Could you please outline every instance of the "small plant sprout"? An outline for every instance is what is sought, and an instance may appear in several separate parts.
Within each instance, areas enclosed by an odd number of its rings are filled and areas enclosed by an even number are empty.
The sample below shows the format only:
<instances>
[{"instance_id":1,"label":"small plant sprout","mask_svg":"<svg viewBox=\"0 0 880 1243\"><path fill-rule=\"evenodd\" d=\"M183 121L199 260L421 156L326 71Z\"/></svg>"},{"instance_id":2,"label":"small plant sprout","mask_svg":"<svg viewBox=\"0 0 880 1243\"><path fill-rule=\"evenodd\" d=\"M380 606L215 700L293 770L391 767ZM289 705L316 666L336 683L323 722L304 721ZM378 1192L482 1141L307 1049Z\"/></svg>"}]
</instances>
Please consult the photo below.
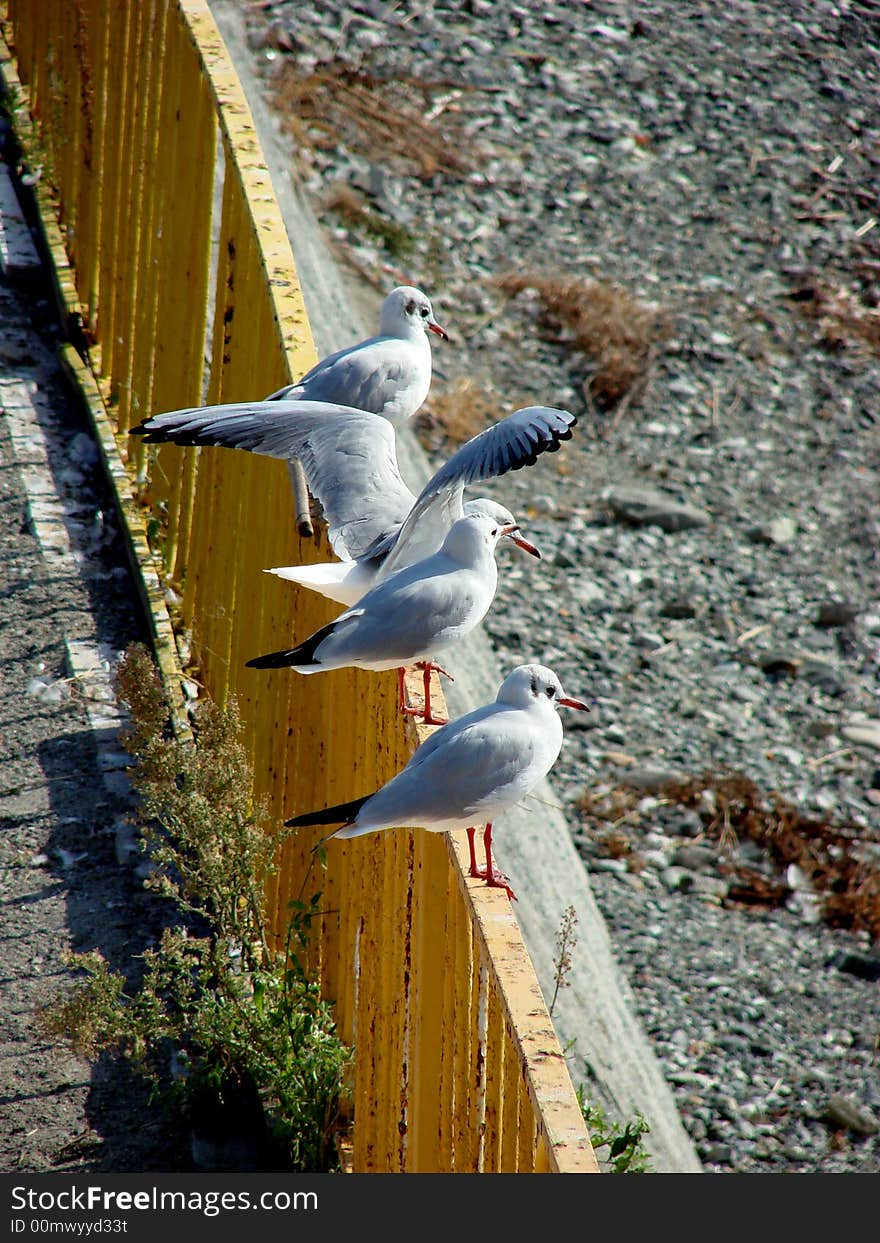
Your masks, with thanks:
<instances>
[{"instance_id":1,"label":"small plant sprout","mask_svg":"<svg viewBox=\"0 0 880 1243\"><path fill-rule=\"evenodd\" d=\"M552 999L549 1008L549 1013L552 1017L557 999L561 989L570 985L567 976L571 969L572 963L571 953L577 943L576 929L578 920L575 908L570 904L564 912L556 936L556 954L553 960L555 971L555 985Z\"/></svg>"}]
</instances>

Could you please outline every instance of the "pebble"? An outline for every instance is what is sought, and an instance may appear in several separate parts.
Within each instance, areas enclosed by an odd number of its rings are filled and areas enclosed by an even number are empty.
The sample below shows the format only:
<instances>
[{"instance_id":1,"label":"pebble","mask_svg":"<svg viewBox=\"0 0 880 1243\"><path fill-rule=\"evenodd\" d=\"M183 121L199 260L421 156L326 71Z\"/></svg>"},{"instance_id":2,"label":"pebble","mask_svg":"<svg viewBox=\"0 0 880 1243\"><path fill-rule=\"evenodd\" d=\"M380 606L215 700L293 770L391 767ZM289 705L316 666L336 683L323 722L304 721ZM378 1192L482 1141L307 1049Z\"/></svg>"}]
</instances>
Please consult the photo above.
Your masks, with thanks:
<instances>
[{"instance_id":1,"label":"pebble","mask_svg":"<svg viewBox=\"0 0 880 1243\"><path fill-rule=\"evenodd\" d=\"M840 1093L834 1093L829 1097L826 1108L827 1117L831 1123L845 1128L858 1135L867 1136L876 1135L880 1130L880 1123L869 1110L865 1109L848 1097Z\"/></svg>"},{"instance_id":2,"label":"pebble","mask_svg":"<svg viewBox=\"0 0 880 1243\"><path fill-rule=\"evenodd\" d=\"M618 487L606 493L606 499L614 515L625 522L638 526L655 525L668 532L677 532L704 525L709 522L709 515L704 511L687 503L679 502L653 489L631 487L625 488Z\"/></svg>"},{"instance_id":3,"label":"pebble","mask_svg":"<svg viewBox=\"0 0 880 1243\"><path fill-rule=\"evenodd\" d=\"M880 720L874 719L867 720L852 721L843 725L840 730L841 736L846 740L880 750Z\"/></svg>"}]
</instances>

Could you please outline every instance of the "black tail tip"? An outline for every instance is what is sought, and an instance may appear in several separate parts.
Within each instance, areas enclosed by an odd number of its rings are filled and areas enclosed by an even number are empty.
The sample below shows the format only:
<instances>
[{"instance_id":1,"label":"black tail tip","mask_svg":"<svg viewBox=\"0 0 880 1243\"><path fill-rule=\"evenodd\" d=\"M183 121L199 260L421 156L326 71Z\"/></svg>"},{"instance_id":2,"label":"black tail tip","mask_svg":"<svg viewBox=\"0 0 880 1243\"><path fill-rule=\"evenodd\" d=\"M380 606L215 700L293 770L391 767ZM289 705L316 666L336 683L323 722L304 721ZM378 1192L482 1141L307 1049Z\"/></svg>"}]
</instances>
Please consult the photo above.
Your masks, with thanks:
<instances>
[{"instance_id":1,"label":"black tail tip","mask_svg":"<svg viewBox=\"0 0 880 1243\"><path fill-rule=\"evenodd\" d=\"M288 651L281 651L253 658L246 662L246 667L261 669L266 669L281 668L290 664L292 653Z\"/></svg>"}]
</instances>

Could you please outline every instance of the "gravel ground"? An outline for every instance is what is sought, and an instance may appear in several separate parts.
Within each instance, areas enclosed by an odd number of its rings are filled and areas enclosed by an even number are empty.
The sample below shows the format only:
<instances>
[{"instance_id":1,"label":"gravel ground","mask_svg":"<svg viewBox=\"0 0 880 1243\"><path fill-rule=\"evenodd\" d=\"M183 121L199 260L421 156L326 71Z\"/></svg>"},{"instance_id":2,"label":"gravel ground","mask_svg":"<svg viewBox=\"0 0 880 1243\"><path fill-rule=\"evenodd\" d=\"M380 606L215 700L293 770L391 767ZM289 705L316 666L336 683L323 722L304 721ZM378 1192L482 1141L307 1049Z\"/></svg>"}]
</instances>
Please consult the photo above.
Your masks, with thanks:
<instances>
[{"instance_id":1,"label":"gravel ground","mask_svg":"<svg viewBox=\"0 0 880 1243\"><path fill-rule=\"evenodd\" d=\"M571 692L595 699L586 727L569 730L555 781L637 1006L707 1171L876 1171L880 1169L878 1044L880 807L879 332L878 327L880 126L871 103L880 89L880 9L869 3L584 4L532 3L284 4L244 6L254 58L292 133L296 162L339 254L381 294L403 281L425 287L453 342L435 348L435 382L419 421L425 444L441 453L499 414L532 402L565 406L580 416L574 439L558 456L489 489L517 513L546 556L538 572L507 557L488 627L503 667L534 658L554 666ZM716 780L731 770L746 775L751 816L739 817ZM669 795L669 779L692 783L688 805ZM552 297L563 308L580 301L580 324L553 313Z\"/></svg>"}]
</instances>

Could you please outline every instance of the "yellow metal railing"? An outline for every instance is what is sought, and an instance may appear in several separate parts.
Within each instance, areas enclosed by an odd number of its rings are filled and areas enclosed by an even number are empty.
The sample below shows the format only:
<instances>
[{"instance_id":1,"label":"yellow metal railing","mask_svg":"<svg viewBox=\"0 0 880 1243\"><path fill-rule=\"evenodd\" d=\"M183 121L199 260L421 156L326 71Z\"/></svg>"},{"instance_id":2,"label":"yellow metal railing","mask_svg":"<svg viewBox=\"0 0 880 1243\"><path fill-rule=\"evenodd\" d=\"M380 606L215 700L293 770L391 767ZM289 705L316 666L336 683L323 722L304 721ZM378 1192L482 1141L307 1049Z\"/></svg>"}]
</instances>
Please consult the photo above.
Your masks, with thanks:
<instances>
[{"instance_id":1,"label":"yellow metal railing","mask_svg":"<svg viewBox=\"0 0 880 1243\"><path fill-rule=\"evenodd\" d=\"M113 474L128 519L138 524L134 494L162 529L161 578L180 598L178 626L191 632L199 677L213 699L238 698L258 786L280 820L296 810L357 797L387 780L410 755L414 738L397 713L395 677L345 670L310 678L245 669L246 659L308 634L339 611L332 603L263 573L265 566L329 558L324 537L303 542L295 532L288 474L284 464L225 450L148 449L125 433L148 414L193 404L261 397L303 373L316 359L293 258L244 96L206 4L195 0L8 0L4 15L4 78L21 96L17 119L32 158L44 165L38 200L70 317L80 320L89 347L87 364L75 362L108 457L122 457ZM589 1171L597 1168L566 1067L508 898L466 878L461 837L399 830L332 846L320 885L326 912L312 965L356 1054L353 1167L357 1171ZM269 904L279 936L309 866L312 835L302 834L282 847Z\"/></svg>"}]
</instances>

